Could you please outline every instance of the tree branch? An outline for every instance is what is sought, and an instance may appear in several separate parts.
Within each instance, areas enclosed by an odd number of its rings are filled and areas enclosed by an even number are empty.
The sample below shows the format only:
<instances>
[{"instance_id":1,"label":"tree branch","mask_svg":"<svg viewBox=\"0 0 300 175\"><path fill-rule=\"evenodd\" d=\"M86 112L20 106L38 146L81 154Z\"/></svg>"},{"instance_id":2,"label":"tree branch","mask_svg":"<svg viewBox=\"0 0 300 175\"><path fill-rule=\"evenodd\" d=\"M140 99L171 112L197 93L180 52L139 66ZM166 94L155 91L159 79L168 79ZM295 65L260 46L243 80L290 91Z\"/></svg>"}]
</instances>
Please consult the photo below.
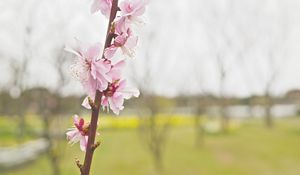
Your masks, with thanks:
<instances>
[{"instance_id":1,"label":"tree branch","mask_svg":"<svg viewBox=\"0 0 300 175\"><path fill-rule=\"evenodd\" d=\"M102 94L101 92L97 90L96 93L95 97L94 106L91 110L92 110L91 119L88 137L88 143L87 145L85 158L83 166L83 170L81 171L81 175L89 175L94 151L96 147L95 146L95 139L99 114L99 112ZM116 14L118 10L118 0L113 0L112 5L109 21L108 25L107 32L104 49L110 46L111 42L112 42L113 36L110 31L111 31L112 23L114 20L116 16ZM104 56L101 57L104 58Z\"/></svg>"}]
</instances>

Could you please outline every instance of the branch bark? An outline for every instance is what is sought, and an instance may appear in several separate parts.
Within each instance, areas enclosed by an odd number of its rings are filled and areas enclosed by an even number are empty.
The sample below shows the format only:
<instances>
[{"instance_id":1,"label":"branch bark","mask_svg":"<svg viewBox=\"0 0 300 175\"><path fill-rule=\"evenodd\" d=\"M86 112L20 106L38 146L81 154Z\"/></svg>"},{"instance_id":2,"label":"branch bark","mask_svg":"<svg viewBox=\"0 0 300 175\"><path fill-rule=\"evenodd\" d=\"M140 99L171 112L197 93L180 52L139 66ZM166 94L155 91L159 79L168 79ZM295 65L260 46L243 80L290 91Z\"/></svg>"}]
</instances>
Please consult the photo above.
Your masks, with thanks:
<instances>
[{"instance_id":1,"label":"branch bark","mask_svg":"<svg viewBox=\"0 0 300 175\"><path fill-rule=\"evenodd\" d=\"M95 139L97 128L98 119L99 115L100 105L102 95L100 91L96 91L94 105L91 110L92 110L91 119L88 137L88 142L86 150L85 158L83 166L81 170L81 175L89 175L94 151L95 149ZM104 48L105 48L109 47L111 43L113 38L113 34L111 32L112 23L114 20L116 16L116 14L118 10L118 0L113 0L112 5L106 36L105 44ZM101 57L104 58L104 56Z\"/></svg>"}]
</instances>

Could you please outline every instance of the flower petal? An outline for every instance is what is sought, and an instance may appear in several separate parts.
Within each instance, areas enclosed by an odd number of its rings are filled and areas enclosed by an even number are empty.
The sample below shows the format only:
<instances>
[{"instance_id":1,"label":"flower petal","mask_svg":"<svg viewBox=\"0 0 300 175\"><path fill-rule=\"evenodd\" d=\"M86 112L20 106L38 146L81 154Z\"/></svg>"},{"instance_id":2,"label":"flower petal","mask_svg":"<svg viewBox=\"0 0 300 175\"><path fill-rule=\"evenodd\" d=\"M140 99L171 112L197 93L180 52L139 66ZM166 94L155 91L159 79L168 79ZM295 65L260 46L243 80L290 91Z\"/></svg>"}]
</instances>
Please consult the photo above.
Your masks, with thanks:
<instances>
[{"instance_id":1,"label":"flower petal","mask_svg":"<svg viewBox=\"0 0 300 175\"><path fill-rule=\"evenodd\" d=\"M88 136L82 136L80 139L80 148L82 151L86 151L87 144L88 138Z\"/></svg>"},{"instance_id":2,"label":"flower petal","mask_svg":"<svg viewBox=\"0 0 300 175\"><path fill-rule=\"evenodd\" d=\"M110 59L113 58L113 57L117 50L117 47L116 47L113 45L105 49L104 56L106 59Z\"/></svg>"},{"instance_id":3,"label":"flower petal","mask_svg":"<svg viewBox=\"0 0 300 175\"><path fill-rule=\"evenodd\" d=\"M138 37L136 36L129 36L127 39L125 45L124 43L124 47L131 49L135 47L136 47L138 41Z\"/></svg>"}]
</instances>

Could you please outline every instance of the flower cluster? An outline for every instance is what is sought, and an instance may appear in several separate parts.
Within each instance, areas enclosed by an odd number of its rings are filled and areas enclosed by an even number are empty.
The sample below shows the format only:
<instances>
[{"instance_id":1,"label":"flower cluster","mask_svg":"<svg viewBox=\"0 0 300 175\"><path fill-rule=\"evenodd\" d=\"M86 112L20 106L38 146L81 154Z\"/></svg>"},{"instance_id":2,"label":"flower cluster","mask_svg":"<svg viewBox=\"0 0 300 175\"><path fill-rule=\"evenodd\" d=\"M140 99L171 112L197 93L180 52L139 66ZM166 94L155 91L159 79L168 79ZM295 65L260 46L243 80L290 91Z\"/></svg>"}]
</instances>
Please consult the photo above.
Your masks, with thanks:
<instances>
[{"instance_id":1,"label":"flower cluster","mask_svg":"<svg viewBox=\"0 0 300 175\"><path fill-rule=\"evenodd\" d=\"M80 118L76 115L74 115L73 118L74 126L76 127L69 129L69 130L66 134L69 141L69 143L73 144L77 142L80 142L80 147L83 152L84 150L85 152L88 138L88 130L90 125L89 123L85 123L84 119Z\"/></svg>"},{"instance_id":2,"label":"flower cluster","mask_svg":"<svg viewBox=\"0 0 300 175\"><path fill-rule=\"evenodd\" d=\"M85 108L92 109L89 99L95 100L96 92L98 90L101 94L101 99L99 99L102 109L109 111L112 110L117 116L123 108L124 99L128 99L132 97L139 97L139 91L134 88L130 88L126 86L126 81L122 76L122 70L125 65L125 59L134 56L134 50L137 44L138 38L134 33L132 26L143 22L141 18L145 11L145 7L148 2L147 0L124 0L119 3L117 15L111 25L109 35L113 37L113 39L109 46L105 48L101 43L97 43L89 45L78 42L78 47L74 49L65 49L68 51L76 55L76 61L71 67L71 71L76 79L80 81L87 94L87 96L82 103ZM88 126L83 125L84 121L83 119L78 119L78 116L74 116L74 123L75 127L66 134L68 139L72 143L80 141L81 149L84 150L84 145L86 145L87 135L84 131L88 130ZM110 18L113 0L94 0L90 11L93 13L101 12L105 17ZM119 59L114 58L119 49L125 58Z\"/></svg>"}]
</instances>

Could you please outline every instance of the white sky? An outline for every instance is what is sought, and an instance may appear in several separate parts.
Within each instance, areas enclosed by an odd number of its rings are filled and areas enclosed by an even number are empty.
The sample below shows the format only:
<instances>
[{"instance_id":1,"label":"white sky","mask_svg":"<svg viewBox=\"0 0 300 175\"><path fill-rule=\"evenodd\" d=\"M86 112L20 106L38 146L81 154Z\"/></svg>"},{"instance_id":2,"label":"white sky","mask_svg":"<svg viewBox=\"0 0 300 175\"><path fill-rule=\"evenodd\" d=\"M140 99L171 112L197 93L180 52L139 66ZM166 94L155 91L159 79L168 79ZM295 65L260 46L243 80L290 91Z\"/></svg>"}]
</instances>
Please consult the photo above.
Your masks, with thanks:
<instances>
[{"instance_id":1,"label":"white sky","mask_svg":"<svg viewBox=\"0 0 300 175\"><path fill-rule=\"evenodd\" d=\"M250 94L262 94L272 72L271 62L278 73L271 89L274 94L280 95L291 89L300 88L299 68L300 64L300 20L300 2L296 0L183 0L151 0L145 16L146 25L138 27L137 32L140 37L135 59L129 60L126 72L127 77L136 79L140 83L147 82L147 90L163 95L172 96L180 94L196 94L203 91L220 94L220 75L216 59L220 57L226 71L226 77L223 92L228 95L241 96L246 96ZM107 20L99 14L93 15L89 13L91 0L0 0L0 87L6 87L10 81L11 75L8 63L10 59L22 60L24 52L25 25L31 25L33 29L30 41L30 50L31 56L26 85L30 86L41 85L46 87L53 88L57 85L57 74L53 66L54 50L63 45L74 45L74 37L87 42L103 42L107 24ZM74 81L65 89L64 94L83 93L79 83ZM146 70L150 70L149 75L145 75ZM135 81L131 81L133 85Z\"/></svg>"}]
</instances>

